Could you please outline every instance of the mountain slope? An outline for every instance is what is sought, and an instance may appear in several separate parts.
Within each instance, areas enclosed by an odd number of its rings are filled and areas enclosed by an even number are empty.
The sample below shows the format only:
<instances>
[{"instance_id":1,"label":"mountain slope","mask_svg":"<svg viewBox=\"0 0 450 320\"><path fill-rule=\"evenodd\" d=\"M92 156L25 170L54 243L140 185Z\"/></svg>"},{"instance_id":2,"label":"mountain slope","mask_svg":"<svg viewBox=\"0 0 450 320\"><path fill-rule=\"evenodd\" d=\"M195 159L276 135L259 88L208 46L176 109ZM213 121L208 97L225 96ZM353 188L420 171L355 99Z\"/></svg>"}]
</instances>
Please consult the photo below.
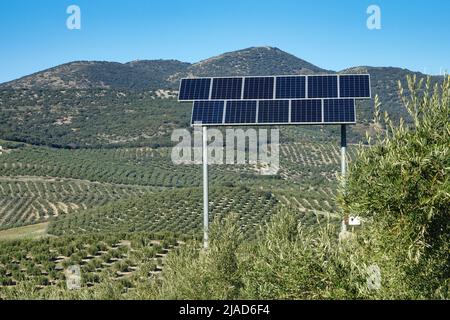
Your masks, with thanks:
<instances>
[{"instance_id":1,"label":"mountain slope","mask_svg":"<svg viewBox=\"0 0 450 320\"><path fill-rule=\"evenodd\" d=\"M144 89L167 88L172 86L173 84L167 81L167 78L174 73L185 70L190 64L174 60L145 60L141 61L136 61L123 64L115 62L87 61L78 61L65 64L52 68L0 85L0 88L27 89L90 89L94 88L113 89L133 89L140 90Z\"/></svg>"},{"instance_id":2,"label":"mountain slope","mask_svg":"<svg viewBox=\"0 0 450 320\"><path fill-rule=\"evenodd\" d=\"M283 74L295 74L318 73L328 72L327 71L296 57L277 48L269 47L253 47L237 51L230 52L198 62L190 66L184 74L179 74L172 77L175 79L185 76L227 76L231 75L235 76L258 75Z\"/></svg>"},{"instance_id":3,"label":"mountain slope","mask_svg":"<svg viewBox=\"0 0 450 320\"><path fill-rule=\"evenodd\" d=\"M0 88L27 89L91 89L95 88L110 89L154 90L161 89L177 89L180 78L190 76L219 76L242 75L289 74L319 73L327 71L276 48L268 47L254 47L246 49L227 53L193 64L172 60L143 60L126 63L91 61L78 61L65 64L52 68L0 85Z\"/></svg>"}]
</instances>

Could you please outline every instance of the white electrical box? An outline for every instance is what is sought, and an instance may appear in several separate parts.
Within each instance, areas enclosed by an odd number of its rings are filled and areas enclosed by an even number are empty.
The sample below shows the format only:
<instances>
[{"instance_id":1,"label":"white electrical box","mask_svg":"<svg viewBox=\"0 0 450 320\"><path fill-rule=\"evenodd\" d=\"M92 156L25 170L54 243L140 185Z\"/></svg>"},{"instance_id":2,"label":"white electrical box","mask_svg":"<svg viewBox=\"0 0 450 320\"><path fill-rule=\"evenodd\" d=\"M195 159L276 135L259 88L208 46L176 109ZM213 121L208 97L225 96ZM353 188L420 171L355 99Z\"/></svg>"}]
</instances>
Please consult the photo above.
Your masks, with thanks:
<instances>
[{"instance_id":1,"label":"white electrical box","mask_svg":"<svg viewBox=\"0 0 450 320\"><path fill-rule=\"evenodd\" d=\"M361 224L361 219L358 217L356 217L350 216L348 222L349 226L360 226Z\"/></svg>"}]
</instances>

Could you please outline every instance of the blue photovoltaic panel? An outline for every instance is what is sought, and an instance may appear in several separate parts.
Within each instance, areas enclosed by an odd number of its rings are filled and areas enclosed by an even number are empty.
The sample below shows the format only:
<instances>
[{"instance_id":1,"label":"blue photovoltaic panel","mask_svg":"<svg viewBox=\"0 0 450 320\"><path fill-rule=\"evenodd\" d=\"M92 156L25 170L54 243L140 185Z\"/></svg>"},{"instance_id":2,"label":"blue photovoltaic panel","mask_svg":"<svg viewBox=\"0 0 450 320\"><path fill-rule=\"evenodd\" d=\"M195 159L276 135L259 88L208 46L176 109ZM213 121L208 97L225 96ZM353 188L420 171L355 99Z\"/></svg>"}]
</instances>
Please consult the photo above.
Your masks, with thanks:
<instances>
[{"instance_id":1,"label":"blue photovoltaic panel","mask_svg":"<svg viewBox=\"0 0 450 320\"><path fill-rule=\"evenodd\" d=\"M308 76L308 98L338 98L338 89L337 76Z\"/></svg>"},{"instance_id":2,"label":"blue photovoltaic panel","mask_svg":"<svg viewBox=\"0 0 450 320\"><path fill-rule=\"evenodd\" d=\"M284 77L276 77L276 99L297 99L306 97L306 76L288 76Z\"/></svg>"},{"instance_id":3,"label":"blue photovoltaic panel","mask_svg":"<svg viewBox=\"0 0 450 320\"><path fill-rule=\"evenodd\" d=\"M242 86L243 78L213 78L213 84L211 96L211 99L225 100L232 99L241 99Z\"/></svg>"},{"instance_id":4,"label":"blue photovoltaic panel","mask_svg":"<svg viewBox=\"0 0 450 320\"><path fill-rule=\"evenodd\" d=\"M256 122L256 109L257 101L228 101L226 105L225 122L227 124L251 124Z\"/></svg>"},{"instance_id":5,"label":"blue photovoltaic panel","mask_svg":"<svg viewBox=\"0 0 450 320\"><path fill-rule=\"evenodd\" d=\"M182 79L180 89L179 96L179 100L182 101L207 100L209 99L209 94L210 90L211 78L200 78L196 79Z\"/></svg>"},{"instance_id":6,"label":"blue photovoltaic panel","mask_svg":"<svg viewBox=\"0 0 450 320\"><path fill-rule=\"evenodd\" d=\"M370 98L370 75L364 74L356 75L345 74L341 75L303 75L259 77L190 78L181 80L179 101L193 101L192 124L200 122L205 125L226 125L309 124L340 124L350 124L356 122L355 107L355 99L361 99Z\"/></svg>"},{"instance_id":7,"label":"blue photovoltaic panel","mask_svg":"<svg viewBox=\"0 0 450 320\"><path fill-rule=\"evenodd\" d=\"M205 124L222 124L223 119L224 103L223 101L195 101L192 114L192 124L196 124L200 123Z\"/></svg>"},{"instance_id":8,"label":"blue photovoltaic panel","mask_svg":"<svg viewBox=\"0 0 450 320\"><path fill-rule=\"evenodd\" d=\"M317 99L313 100L293 100L291 103L291 123L318 123L322 122L322 100Z\"/></svg>"},{"instance_id":9,"label":"blue photovoltaic panel","mask_svg":"<svg viewBox=\"0 0 450 320\"><path fill-rule=\"evenodd\" d=\"M244 94L243 98L248 100L257 99L273 99L274 95L273 90L274 92L274 77L249 77L245 79L244 90Z\"/></svg>"},{"instance_id":10,"label":"blue photovoltaic panel","mask_svg":"<svg viewBox=\"0 0 450 320\"><path fill-rule=\"evenodd\" d=\"M349 122L353 123L356 122L355 111L355 103L354 99L325 99L324 102L324 123L344 123Z\"/></svg>"},{"instance_id":11,"label":"blue photovoltaic panel","mask_svg":"<svg viewBox=\"0 0 450 320\"><path fill-rule=\"evenodd\" d=\"M289 123L289 100L265 100L263 101L259 101L258 112L258 123Z\"/></svg>"},{"instance_id":12,"label":"blue photovoltaic panel","mask_svg":"<svg viewBox=\"0 0 450 320\"><path fill-rule=\"evenodd\" d=\"M216 100L255 100L300 99L343 98L370 98L370 75L366 74L359 75L326 75L262 77L250 77L204 78L182 79L180 88L179 101Z\"/></svg>"},{"instance_id":13,"label":"blue photovoltaic panel","mask_svg":"<svg viewBox=\"0 0 450 320\"><path fill-rule=\"evenodd\" d=\"M274 100L244 101L234 100L225 102L223 101L195 101L192 116L192 124L215 125L249 125L253 124L257 125L272 124L318 124L322 123L327 124L352 123L356 123L355 110L355 99L312 99L290 100Z\"/></svg>"},{"instance_id":14,"label":"blue photovoltaic panel","mask_svg":"<svg viewBox=\"0 0 450 320\"><path fill-rule=\"evenodd\" d=\"M340 98L370 98L370 84L369 75L340 75L339 79L340 83Z\"/></svg>"}]
</instances>

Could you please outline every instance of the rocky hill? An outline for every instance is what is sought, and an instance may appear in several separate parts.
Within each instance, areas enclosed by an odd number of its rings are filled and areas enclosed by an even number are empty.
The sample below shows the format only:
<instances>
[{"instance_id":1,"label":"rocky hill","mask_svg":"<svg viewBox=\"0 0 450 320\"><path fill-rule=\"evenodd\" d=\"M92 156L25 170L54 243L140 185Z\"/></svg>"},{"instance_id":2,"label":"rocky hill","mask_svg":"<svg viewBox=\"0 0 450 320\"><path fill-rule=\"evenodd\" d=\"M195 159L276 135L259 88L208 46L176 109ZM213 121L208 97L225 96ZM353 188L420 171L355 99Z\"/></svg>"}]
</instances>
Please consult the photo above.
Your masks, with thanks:
<instances>
[{"instance_id":1,"label":"rocky hill","mask_svg":"<svg viewBox=\"0 0 450 320\"><path fill-rule=\"evenodd\" d=\"M72 62L49 69L0 85L0 88L29 89L88 89L97 88L143 90L151 90L172 88L176 90L180 78L190 76L217 76L242 75L291 74L320 73L327 71L276 48L268 47L256 47L227 53L192 64L173 60L141 60L125 63L93 61L82 61Z\"/></svg>"}]
</instances>

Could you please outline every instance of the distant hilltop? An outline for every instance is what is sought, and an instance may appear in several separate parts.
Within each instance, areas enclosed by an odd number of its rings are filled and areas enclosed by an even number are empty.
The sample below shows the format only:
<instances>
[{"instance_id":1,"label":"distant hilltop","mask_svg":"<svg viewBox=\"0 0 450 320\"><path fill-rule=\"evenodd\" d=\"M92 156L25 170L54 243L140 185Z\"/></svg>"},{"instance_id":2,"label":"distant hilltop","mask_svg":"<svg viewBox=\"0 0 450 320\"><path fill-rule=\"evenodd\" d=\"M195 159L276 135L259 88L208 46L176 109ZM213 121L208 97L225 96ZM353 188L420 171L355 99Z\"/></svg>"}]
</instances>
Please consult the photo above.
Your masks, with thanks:
<instances>
[{"instance_id":1,"label":"distant hilltop","mask_svg":"<svg viewBox=\"0 0 450 320\"><path fill-rule=\"evenodd\" d=\"M137 60L125 63L98 61L76 61L61 65L26 76L16 80L1 84L0 88L27 89L91 89L95 88L112 89L141 90L177 89L180 78L190 76L240 76L251 75L332 73L336 71L326 70L277 48L267 47L254 47L222 54L193 64L174 60ZM382 68L364 67L360 66L340 71L346 73L370 73L376 77L400 79L413 72L405 69L393 68Z\"/></svg>"}]
</instances>

